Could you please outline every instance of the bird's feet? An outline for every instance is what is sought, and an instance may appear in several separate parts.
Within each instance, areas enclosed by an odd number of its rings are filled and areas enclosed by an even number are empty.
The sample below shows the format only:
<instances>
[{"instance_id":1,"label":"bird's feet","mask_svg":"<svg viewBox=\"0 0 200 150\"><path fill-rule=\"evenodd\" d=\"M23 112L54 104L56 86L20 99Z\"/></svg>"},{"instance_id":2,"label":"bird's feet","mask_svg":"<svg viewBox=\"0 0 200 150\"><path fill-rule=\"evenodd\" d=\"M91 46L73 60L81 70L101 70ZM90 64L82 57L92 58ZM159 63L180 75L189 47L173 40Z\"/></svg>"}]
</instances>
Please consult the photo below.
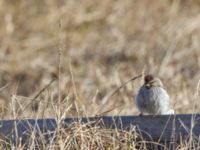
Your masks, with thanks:
<instances>
[{"instance_id":1,"label":"bird's feet","mask_svg":"<svg viewBox=\"0 0 200 150\"><path fill-rule=\"evenodd\" d=\"M143 116L143 113L140 113L139 116Z\"/></svg>"}]
</instances>

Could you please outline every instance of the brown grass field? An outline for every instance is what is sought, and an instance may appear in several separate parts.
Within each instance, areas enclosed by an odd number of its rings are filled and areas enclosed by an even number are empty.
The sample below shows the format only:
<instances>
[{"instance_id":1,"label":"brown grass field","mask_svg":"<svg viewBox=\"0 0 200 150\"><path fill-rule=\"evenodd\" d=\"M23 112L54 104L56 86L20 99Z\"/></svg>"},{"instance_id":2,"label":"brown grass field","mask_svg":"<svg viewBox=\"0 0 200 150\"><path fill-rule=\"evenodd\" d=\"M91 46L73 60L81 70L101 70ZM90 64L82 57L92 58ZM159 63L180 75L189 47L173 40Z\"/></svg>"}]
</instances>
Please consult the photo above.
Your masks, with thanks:
<instances>
[{"instance_id":1,"label":"brown grass field","mask_svg":"<svg viewBox=\"0 0 200 150\"><path fill-rule=\"evenodd\" d=\"M111 97L110 96L118 87L131 78L138 75L151 73L161 78L171 98L171 103L177 114L182 113L192 113L200 111L199 98L200 86L200 0L194 0L105 0L37 0L33 1L21 0L0 0L0 119L42 118L64 116L64 117L106 115L138 115L139 113L133 101L142 82L142 78L130 82ZM84 139L82 143L64 144L59 141L55 149L62 145L64 149L74 148L79 149L83 146L88 147L88 143L92 144L100 142L100 146L110 149L117 149L118 144L112 137L105 137L112 141L110 146L104 143L100 133L105 131L101 131L95 135L98 140L91 142L92 137L88 134L88 139ZM134 148L133 141L132 144L126 144L127 149ZM131 136L127 132L126 137Z\"/></svg>"}]
</instances>

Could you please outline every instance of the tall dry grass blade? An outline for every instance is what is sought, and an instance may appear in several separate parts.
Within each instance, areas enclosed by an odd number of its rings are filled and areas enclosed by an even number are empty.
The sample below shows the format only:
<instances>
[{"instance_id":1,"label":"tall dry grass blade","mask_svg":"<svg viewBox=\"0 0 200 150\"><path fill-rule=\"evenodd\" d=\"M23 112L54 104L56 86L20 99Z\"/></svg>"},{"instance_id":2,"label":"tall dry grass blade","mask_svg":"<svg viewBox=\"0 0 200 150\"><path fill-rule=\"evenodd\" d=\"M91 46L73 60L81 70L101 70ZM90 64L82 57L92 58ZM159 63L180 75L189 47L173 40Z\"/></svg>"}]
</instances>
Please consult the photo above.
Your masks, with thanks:
<instances>
[{"instance_id":1,"label":"tall dry grass blade","mask_svg":"<svg viewBox=\"0 0 200 150\"><path fill-rule=\"evenodd\" d=\"M98 114L107 103L108 100L113 96L122 88L127 84L132 81L133 81L143 76L141 75L137 75L139 76L136 76L130 79L125 82L119 87L114 90L106 99L104 103L100 108L101 109L97 109L99 110L94 114Z\"/></svg>"},{"instance_id":2,"label":"tall dry grass blade","mask_svg":"<svg viewBox=\"0 0 200 150\"><path fill-rule=\"evenodd\" d=\"M1 92L6 89L10 84L11 86L11 83L7 83L7 84L0 88L0 92Z\"/></svg>"},{"instance_id":3,"label":"tall dry grass blade","mask_svg":"<svg viewBox=\"0 0 200 150\"><path fill-rule=\"evenodd\" d=\"M83 110L85 114L86 112L86 111L85 107L84 102L80 97L78 93L78 90L77 90L74 78L73 71L71 63L69 65L71 78L73 87L73 91L75 96L75 100L77 101L74 102L76 107L77 112L80 113L79 109L79 105Z\"/></svg>"},{"instance_id":4,"label":"tall dry grass blade","mask_svg":"<svg viewBox=\"0 0 200 150\"><path fill-rule=\"evenodd\" d=\"M122 107L122 105L118 105L118 106L110 108L110 109L100 113L101 114L97 114L94 116L101 116L113 111L114 110L118 108Z\"/></svg>"},{"instance_id":5,"label":"tall dry grass blade","mask_svg":"<svg viewBox=\"0 0 200 150\"><path fill-rule=\"evenodd\" d=\"M32 99L32 100L36 100L45 90L49 88L52 83L57 79L55 78L53 78L50 82L41 89Z\"/></svg>"},{"instance_id":6,"label":"tall dry grass blade","mask_svg":"<svg viewBox=\"0 0 200 150\"><path fill-rule=\"evenodd\" d=\"M29 99L31 101L29 103L24 106L24 110L23 111L30 106L33 102L34 101L47 89L51 86L51 85L56 79L57 78L53 78L50 82L41 89L33 98ZM41 100L36 101L39 103Z\"/></svg>"}]
</instances>

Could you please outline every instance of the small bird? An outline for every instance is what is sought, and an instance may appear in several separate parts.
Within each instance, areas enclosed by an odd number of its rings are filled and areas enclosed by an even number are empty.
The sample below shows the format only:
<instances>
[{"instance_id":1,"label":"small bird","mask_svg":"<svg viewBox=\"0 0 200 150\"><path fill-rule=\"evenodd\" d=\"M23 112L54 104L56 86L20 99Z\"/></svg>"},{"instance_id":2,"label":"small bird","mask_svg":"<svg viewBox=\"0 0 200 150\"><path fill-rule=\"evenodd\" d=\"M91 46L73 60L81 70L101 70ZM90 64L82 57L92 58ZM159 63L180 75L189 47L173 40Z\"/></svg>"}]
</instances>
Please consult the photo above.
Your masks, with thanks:
<instances>
[{"instance_id":1,"label":"small bird","mask_svg":"<svg viewBox=\"0 0 200 150\"><path fill-rule=\"evenodd\" d=\"M152 75L146 75L144 78L144 83L140 88L138 93L136 97L136 104L138 108L141 113L140 115L144 115L142 114L145 113L152 115L159 115L170 114L174 114L174 110L170 108L169 102L170 100L169 96L166 90L164 89L163 84L159 78L156 78Z\"/></svg>"}]
</instances>

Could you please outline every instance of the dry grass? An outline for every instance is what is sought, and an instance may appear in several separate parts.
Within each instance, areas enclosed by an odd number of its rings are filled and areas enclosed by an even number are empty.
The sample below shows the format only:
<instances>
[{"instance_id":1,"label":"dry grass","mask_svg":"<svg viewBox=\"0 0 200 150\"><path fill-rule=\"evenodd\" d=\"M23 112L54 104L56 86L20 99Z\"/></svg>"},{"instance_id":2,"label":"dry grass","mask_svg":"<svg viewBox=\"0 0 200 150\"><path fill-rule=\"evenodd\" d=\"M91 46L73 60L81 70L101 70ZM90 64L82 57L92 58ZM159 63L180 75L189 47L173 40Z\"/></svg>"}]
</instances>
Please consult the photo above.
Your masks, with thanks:
<instances>
[{"instance_id":1,"label":"dry grass","mask_svg":"<svg viewBox=\"0 0 200 150\"><path fill-rule=\"evenodd\" d=\"M6 0L0 0L0 87L5 87L0 89L0 115L1 119L20 118L50 117L83 116L93 116L116 107L113 111L108 112L109 115L137 115L138 113L133 100L142 81L138 80L128 84L116 94L108 99L109 95L118 87L127 80L145 71L145 73L152 73L161 77L171 97L171 102L177 113L186 113L199 112L199 89L198 84L200 77L200 25L200 0L126 0L122 1L110 0L56 0L42 1L38 0L32 1L20 0L16 1ZM40 92L53 78L57 78L50 86L40 93ZM61 59L59 64L59 55Z\"/></svg>"}]
</instances>

